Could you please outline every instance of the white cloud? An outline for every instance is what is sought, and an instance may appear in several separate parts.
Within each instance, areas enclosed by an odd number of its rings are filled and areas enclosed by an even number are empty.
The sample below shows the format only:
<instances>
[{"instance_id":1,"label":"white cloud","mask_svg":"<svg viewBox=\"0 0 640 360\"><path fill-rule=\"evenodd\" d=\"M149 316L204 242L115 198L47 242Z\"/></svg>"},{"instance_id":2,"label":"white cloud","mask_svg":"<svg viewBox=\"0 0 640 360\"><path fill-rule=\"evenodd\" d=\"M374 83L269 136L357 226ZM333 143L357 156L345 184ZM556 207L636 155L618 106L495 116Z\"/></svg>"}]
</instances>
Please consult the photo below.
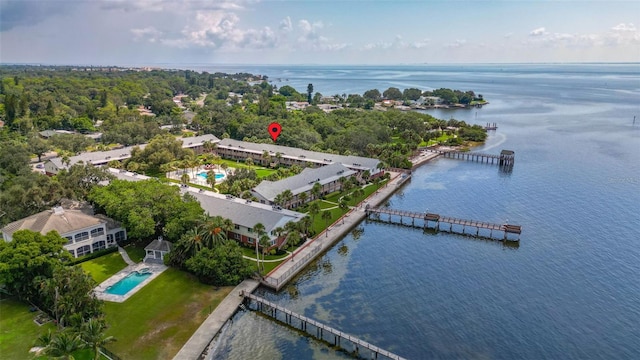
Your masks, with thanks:
<instances>
[{"instance_id":1,"label":"white cloud","mask_svg":"<svg viewBox=\"0 0 640 360\"><path fill-rule=\"evenodd\" d=\"M130 30L134 37L134 41L146 40L150 42L155 43L158 39L158 38L162 36L162 32L158 30L154 27L147 27L143 28L138 28Z\"/></svg>"},{"instance_id":2,"label":"white cloud","mask_svg":"<svg viewBox=\"0 0 640 360\"><path fill-rule=\"evenodd\" d=\"M447 48L459 48L465 45L466 45L467 41L464 39L458 39L451 43L450 43L443 45Z\"/></svg>"},{"instance_id":3,"label":"white cloud","mask_svg":"<svg viewBox=\"0 0 640 360\"><path fill-rule=\"evenodd\" d=\"M613 29L610 29L617 32L636 32L637 30L634 24L632 23L627 24L623 23L621 23L611 28Z\"/></svg>"},{"instance_id":4,"label":"white cloud","mask_svg":"<svg viewBox=\"0 0 640 360\"><path fill-rule=\"evenodd\" d=\"M103 8L111 10L138 11L147 11L151 12L170 11L175 12L205 10L241 10L245 8L245 4L255 3L257 1L247 0L215 0L211 1L193 0L105 0L101 0Z\"/></svg>"},{"instance_id":5,"label":"white cloud","mask_svg":"<svg viewBox=\"0 0 640 360\"><path fill-rule=\"evenodd\" d=\"M279 29L286 32L290 32L293 28L292 22L290 17L288 16L281 20L279 27Z\"/></svg>"},{"instance_id":6,"label":"white cloud","mask_svg":"<svg viewBox=\"0 0 640 360\"><path fill-rule=\"evenodd\" d=\"M622 23L613 27L607 32L597 34L559 33L551 33L544 30L538 31L545 28L536 29L530 33L531 37L523 42L524 46L539 45L549 47L562 48L560 47L575 48L612 47L640 44L640 33L632 23L626 24ZM532 34L536 32L535 36Z\"/></svg>"},{"instance_id":7,"label":"white cloud","mask_svg":"<svg viewBox=\"0 0 640 360\"><path fill-rule=\"evenodd\" d=\"M313 22L303 19L298 22L298 26L300 35L297 40L299 45L306 49L317 50L324 50L331 51L340 50L346 48L348 45L344 43L332 43L330 39L320 34L320 30L324 28L323 22L319 21Z\"/></svg>"},{"instance_id":8,"label":"white cloud","mask_svg":"<svg viewBox=\"0 0 640 360\"><path fill-rule=\"evenodd\" d=\"M530 32L529 35L532 36L542 36L547 34L545 27L542 27L535 29Z\"/></svg>"}]
</instances>

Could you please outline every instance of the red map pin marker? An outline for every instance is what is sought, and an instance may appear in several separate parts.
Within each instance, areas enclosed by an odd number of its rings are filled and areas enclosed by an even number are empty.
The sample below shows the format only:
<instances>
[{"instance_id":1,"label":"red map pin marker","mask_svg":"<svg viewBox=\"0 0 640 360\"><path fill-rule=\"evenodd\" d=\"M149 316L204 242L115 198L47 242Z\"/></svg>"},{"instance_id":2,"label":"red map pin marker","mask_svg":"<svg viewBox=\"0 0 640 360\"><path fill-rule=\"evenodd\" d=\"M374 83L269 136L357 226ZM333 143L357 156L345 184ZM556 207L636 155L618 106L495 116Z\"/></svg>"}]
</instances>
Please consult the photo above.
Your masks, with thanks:
<instances>
[{"instance_id":1,"label":"red map pin marker","mask_svg":"<svg viewBox=\"0 0 640 360\"><path fill-rule=\"evenodd\" d=\"M280 124L276 122L272 122L268 127L268 130L274 142L276 141L282 130L282 128Z\"/></svg>"}]
</instances>

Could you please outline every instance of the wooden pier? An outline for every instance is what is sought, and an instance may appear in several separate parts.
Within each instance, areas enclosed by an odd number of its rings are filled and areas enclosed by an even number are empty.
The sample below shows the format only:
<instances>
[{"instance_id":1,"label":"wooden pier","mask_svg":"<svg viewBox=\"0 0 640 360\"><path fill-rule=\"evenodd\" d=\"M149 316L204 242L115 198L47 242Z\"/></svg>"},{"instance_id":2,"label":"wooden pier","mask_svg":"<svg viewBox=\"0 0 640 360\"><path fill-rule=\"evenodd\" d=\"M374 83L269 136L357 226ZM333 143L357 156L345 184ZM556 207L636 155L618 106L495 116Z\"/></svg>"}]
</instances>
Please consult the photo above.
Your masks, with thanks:
<instances>
[{"instance_id":1,"label":"wooden pier","mask_svg":"<svg viewBox=\"0 0 640 360\"><path fill-rule=\"evenodd\" d=\"M488 131L493 130L497 130L497 123L486 123L486 126L485 124L484 129Z\"/></svg>"},{"instance_id":2,"label":"wooden pier","mask_svg":"<svg viewBox=\"0 0 640 360\"><path fill-rule=\"evenodd\" d=\"M379 359L379 356L389 359L398 360L404 360L404 358L350 335L309 318L291 311L265 299L246 292L242 292L242 296L255 304L256 310L288 325L299 328L302 331L317 338L322 341L328 342L348 352L354 352L359 358L363 356L362 350L368 351L371 359ZM307 329L310 324L315 331L315 335ZM279 313L284 315L284 320L282 320L282 315L278 317Z\"/></svg>"},{"instance_id":3,"label":"wooden pier","mask_svg":"<svg viewBox=\"0 0 640 360\"><path fill-rule=\"evenodd\" d=\"M382 221L382 215L388 215L386 222L390 223L439 231L443 231L493 239L500 239L493 236L495 232L503 235L501 239L507 241L520 241L519 237L521 233L521 226L508 224L498 224L471 220L467 220L442 216L438 214L413 212L384 208L366 207L367 218ZM466 230L471 227L471 231ZM485 230L489 230L488 235Z\"/></svg>"},{"instance_id":4,"label":"wooden pier","mask_svg":"<svg viewBox=\"0 0 640 360\"><path fill-rule=\"evenodd\" d=\"M514 163L515 157L514 152L510 150L502 150L499 155L473 152L465 152L446 150L442 150L435 148L423 148L419 150L436 153L446 158L448 158L464 160L490 164L495 164L506 167L512 167Z\"/></svg>"}]
</instances>

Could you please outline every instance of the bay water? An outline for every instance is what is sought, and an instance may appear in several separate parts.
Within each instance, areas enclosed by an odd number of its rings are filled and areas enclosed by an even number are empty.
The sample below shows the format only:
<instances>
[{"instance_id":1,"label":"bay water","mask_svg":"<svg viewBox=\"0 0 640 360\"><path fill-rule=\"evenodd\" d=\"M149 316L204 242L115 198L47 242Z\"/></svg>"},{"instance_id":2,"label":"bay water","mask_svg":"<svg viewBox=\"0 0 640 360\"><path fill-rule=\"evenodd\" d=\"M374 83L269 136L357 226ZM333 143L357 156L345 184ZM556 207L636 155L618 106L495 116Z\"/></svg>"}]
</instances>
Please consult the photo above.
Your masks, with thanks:
<instances>
[{"instance_id":1,"label":"bay water","mask_svg":"<svg viewBox=\"0 0 640 360\"><path fill-rule=\"evenodd\" d=\"M348 234L279 293L259 288L258 295L409 359L603 359L640 359L640 64L606 64L357 66L190 66L195 70L264 73L279 87L288 84L305 93L308 82L325 95L359 93L377 87L381 92L389 87L431 89L443 87L477 92L491 103L481 109L425 111L441 119L454 118L476 124L497 123L499 127L477 151L498 154L503 148L515 151L515 165L510 173L500 171L497 166L440 158L415 170L410 181L387 202L391 208L413 211L427 211L460 218L522 225L521 243L512 247L500 242L444 233L426 233L414 228L363 222L360 226L361 234ZM346 359L351 356L254 312L239 311L215 341L212 359Z\"/></svg>"}]
</instances>

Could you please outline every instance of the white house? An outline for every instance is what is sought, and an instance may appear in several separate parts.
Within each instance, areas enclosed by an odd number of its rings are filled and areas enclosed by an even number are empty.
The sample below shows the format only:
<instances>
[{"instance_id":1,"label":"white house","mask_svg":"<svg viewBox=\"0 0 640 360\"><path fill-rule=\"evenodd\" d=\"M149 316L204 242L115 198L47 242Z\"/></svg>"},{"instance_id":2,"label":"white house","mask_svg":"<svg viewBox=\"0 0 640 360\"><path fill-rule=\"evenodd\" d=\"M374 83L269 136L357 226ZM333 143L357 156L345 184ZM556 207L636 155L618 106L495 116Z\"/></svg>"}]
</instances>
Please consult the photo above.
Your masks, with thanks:
<instances>
[{"instance_id":1,"label":"white house","mask_svg":"<svg viewBox=\"0 0 640 360\"><path fill-rule=\"evenodd\" d=\"M111 219L101 215L92 215L78 209L66 209L60 206L41 212L11 223L1 229L4 241L11 241L13 233L19 230L29 230L45 234L51 231L56 231L69 241L64 246L73 256L77 257L110 247L116 246L116 242L126 240L126 230L120 227L120 225Z\"/></svg>"}]
</instances>

